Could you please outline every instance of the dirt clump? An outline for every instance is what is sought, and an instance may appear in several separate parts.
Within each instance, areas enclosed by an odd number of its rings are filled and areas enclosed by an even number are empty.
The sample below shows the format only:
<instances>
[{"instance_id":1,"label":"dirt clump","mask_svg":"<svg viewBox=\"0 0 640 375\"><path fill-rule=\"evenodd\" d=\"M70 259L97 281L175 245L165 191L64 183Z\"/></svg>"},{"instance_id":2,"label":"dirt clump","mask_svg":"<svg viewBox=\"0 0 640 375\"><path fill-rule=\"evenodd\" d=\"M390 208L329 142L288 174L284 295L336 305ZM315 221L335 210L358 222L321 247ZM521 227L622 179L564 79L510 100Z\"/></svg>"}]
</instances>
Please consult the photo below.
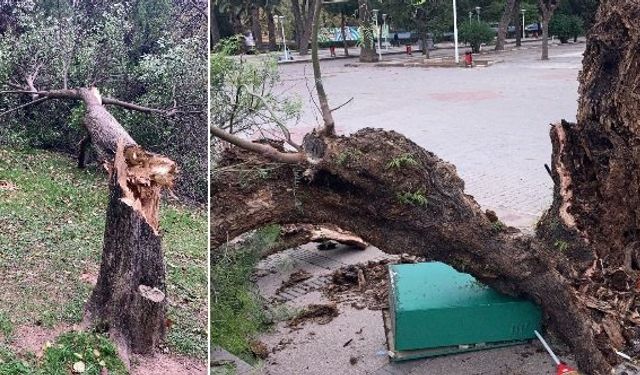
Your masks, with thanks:
<instances>
[{"instance_id":1,"label":"dirt clump","mask_svg":"<svg viewBox=\"0 0 640 375\"><path fill-rule=\"evenodd\" d=\"M290 274L289 278L287 280L283 281L281 286L277 289L277 293L281 292L288 288L298 284L311 278L313 275L303 270L299 270Z\"/></svg>"},{"instance_id":2,"label":"dirt clump","mask_svg":"<svg viewBox=\"0 0 640 375\"><path fill-rule=\"evenodd\" d=\"M371 310L380 310L388 307L388 299L389 281L388 266L392 264L405 263L415 263L423 260L420 258L404 254L396 259L386 259L351 265L346 266L334 271L331 277L332 282L325 287L323 291L326 296L332 301L337 302L351 302L351 306L357 309L367 308Z\"/></svg>"},{"instance_id":3,"label":"dirt clump","mask_svg":"<svg viewBox=\"0 0 640 375\"><path fill-rule=\"evenodd\" d=\"M311 304L306 307L294 318L289 323L289 327L295 327L304 323L311 321L321 325L327 324L340 314L335 303L331 303L329 304Z\"/></svg>"}]
</instances>

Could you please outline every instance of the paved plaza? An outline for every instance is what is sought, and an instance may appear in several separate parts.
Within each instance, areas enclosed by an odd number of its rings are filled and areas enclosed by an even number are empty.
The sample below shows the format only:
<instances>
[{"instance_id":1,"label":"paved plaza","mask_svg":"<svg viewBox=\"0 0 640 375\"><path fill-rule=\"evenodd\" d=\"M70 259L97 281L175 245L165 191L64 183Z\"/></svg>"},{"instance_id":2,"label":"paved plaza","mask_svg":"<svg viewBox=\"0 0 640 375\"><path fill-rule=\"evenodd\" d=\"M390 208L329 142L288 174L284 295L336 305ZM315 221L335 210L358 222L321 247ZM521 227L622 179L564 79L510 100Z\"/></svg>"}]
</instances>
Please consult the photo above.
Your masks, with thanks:
<instances>
[{"instance_id":1,"label":"paved plaza","mask_svg":"<svg viewBox=\"0 0 640 375\"><path fill-rule=\"evenodd\" d=\"M487 68L471 68L345 67L346 60L324 61L322 65L324 82L332 106L337 106L353 97L353 102L334 113L338 133L347 134L364 127L384 128L399 132L446 160L455 164L466 183L467 191L484 207L496 210L506 223L523 228L530 228L540 214L550 203L552 182L544 167L550 160L549 124L564 119L574 122L577 108L577 80L584 44L580 43L550 48L550 61L539 61L540 48L536 47L484 56L501 62ZM281 65L281 74L284 80L281 90L304 100L305 113L294 133L300 137L321 120L308 96L313 84L310 64ZM448 49L437 54L451 53Z\"/></svg>"}]
</instances>

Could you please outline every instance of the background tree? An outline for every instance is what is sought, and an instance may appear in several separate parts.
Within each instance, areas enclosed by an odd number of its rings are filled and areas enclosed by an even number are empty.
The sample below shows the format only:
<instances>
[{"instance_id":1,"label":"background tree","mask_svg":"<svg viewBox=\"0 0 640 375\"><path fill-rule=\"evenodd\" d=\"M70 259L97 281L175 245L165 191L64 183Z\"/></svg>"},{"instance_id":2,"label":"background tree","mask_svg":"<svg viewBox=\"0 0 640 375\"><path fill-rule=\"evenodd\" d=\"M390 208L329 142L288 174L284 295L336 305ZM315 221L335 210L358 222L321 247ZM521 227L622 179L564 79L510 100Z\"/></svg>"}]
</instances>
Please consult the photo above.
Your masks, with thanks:
<instances>
[{"instance_id":1,"label":"background tree","mask_svg":"<svg viewBox=\"0 0 640 375\"><path fill-rule=\"evenodd\" d=\"M376 52L375 39L375 32L372 20L372 10L370 2L367 0L358 0L358 18L360 26L360 51L359 62L374 62L378 61L378 56Z\"/></svg>"},{"instance_id":2,"label":"background tree","mask_svg":"<svg viewBox=\"0 0 640 375\"><path fill-rule=\"evenodd\" d=\"M307 55L309 51L309 44L312 31L315 8L315 2L322 0L291 0L291 7L294 18L295 26L295 37L298 50L301 55Z\"/></svg>"},{"instance_id":3,"label":"background tree","mask_svg":"<svg viewBox=\"0 0 640 375\"><path fill-rule=\"evenodd\" d=\"M495 34L491 28L487 23L474 21L464 23L460 26L459 35L461 41L470 45L472 49L472 52L476 53L480 52L481 46L483 44L487 44L493 41Z\"/></svg>"},{"instance_id":4,"label":"background tree","mask_svg":"<svg viewBox=\"0 0 640 375\"><path fill-rule=\"evenodd\" d=\"M509 24L512 19L515 12L518 1L516 0L506 0L505 5L504 11L500 19L498 27L496 42L495 50L504 50L507 33Z\"/></svg>"},{"instance_id":5,"label":"background tree","mask_svg":"<svg viewBox=\"0 0 640 375\"><path fill-rule=\"evenodd\" d=\"M549 27L549 23L558 5L558 0L538 0L541 17L542 33L542 51L541 60L549 60L548 51Z\"/></svg>"}]
</instances>

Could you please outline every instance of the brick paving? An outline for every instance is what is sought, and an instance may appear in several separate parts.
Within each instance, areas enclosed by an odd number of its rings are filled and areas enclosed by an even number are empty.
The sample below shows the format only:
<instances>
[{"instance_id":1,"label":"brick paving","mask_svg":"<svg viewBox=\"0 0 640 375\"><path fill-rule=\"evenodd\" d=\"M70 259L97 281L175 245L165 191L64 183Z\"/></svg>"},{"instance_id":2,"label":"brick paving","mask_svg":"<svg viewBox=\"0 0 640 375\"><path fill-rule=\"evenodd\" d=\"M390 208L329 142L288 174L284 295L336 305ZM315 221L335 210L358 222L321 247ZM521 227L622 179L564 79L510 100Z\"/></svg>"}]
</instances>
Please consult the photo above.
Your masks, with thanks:
<instances>
[{"instance_id":1,"label":"brick paving","mask_svg":"<svg viewBox=\"0 0 640 375\"><path fill-rule=\"evenodd\" d=\"M577 76L580 68L584 43L551 47L551 60L544 62L539 60L539 47L526 47L520 50L491 55L502 62L487 68L422 68L362 66L348 67L340 60L322 62L324 83L332 105L336 106L354 97L353 102L334 113L338 131L347 134L364 127L386 128L396 130L442 158L456 165L461 176L465 181L468 193L474 196L483 207L496 210L506 223L523 228L530 228L551 200L552 182L544 167L550 158L549 124L563 119L574 121L577 108ZM317 124L320 120L309 97L307 85L312 86L312 71L308 63L280 66L283 81L281 89L289 95L296 95L303 100L305 113L293 134L300 136Z\"/></svg>"}]
</instances>

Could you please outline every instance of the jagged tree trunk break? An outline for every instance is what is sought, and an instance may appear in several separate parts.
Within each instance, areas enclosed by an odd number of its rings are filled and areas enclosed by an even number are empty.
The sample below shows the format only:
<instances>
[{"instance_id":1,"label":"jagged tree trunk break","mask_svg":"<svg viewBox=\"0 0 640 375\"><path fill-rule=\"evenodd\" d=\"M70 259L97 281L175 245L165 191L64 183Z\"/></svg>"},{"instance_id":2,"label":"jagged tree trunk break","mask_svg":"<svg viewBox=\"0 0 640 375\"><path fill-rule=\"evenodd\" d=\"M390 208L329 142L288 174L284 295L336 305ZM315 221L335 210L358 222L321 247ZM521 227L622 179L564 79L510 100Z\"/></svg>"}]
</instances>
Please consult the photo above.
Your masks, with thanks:
<instances>
[{"instance_id":1,"label":"jagged tree trunk break","mask_svg":"<svg viewBox=\"0 0 640 375\"><path fill-rule=\"evenodd\" d=\"M162 250L158 214L161 193L163 189L172 187L176 169L175 163L169 159L146 151L136 143L122 126L104 106L108 104L147 113L174 114L180 112L175 109L165 111L102 97L96 88L80 88L43 91L17 90L12 93L32 95L33 100L30 105L53 99L80 100L87 106L84 122L88 135L82 142L83 150L91 143L95 148L99 158L109 172L109 199L106 215L103 250L100 271L96 285L85 307L84 325L108 332L115 342L123 360L128 364L130 353L149 354L165 337L165 321L166 299L164 258ZM0 113L0 118L14 109ZM82 154L79 163L84 161Z\"/></svg>"},{"instance_id":2,"label":"jagged tree trunk break","mask_svg":"<svg viewBox=\"0 0 640 375\"><path fill-rule=\"evenodd\" d=\"M509 21L511 20L516 4L516 0L507 0L505 4L505 8L498 25L498 29L495 50L504 50L505 46L505 43L508 31Z\"/></svg>"},{"instance_id":3,"label":"jagged tree trunk break","mask_svg":"<svg viewBox=\"0 0 640 375\"><path fill-rule=\"evenodd\" d=\"M358 15L360 26L360 32L361 44L359 62L378 62L378 57L375 45L374 36L375 30L374 32L371 20L372 16L368 0L358 0L359 7L358 10Z\"/></svg>"},{"instance_id":4,"label":"jagged tree trunk break","mask_svg":"<svg viewBox=\"0 0 640 375\"><path fill-rule=\"evenodd\" d=\"M284 163L265 179L247 185L245 177L232 172L233 168L222 168L212 179L212 199L219 204L212 206L211 239L214 250L228 239L268 224L332 224L387 252L415 254L446 263L505 293L529 298L542 306L546 325L571 347L581 371L586 374L608 374L620 360L614 351L621 351L637 357L640 353L640 305L637 286L640 275L640 247L638 237L640 210L640 159L637 150L640 139L640 100L634 91L640 81L637 47L640 42L640 4L634 0L604 0L600 4L595 23L588 35L580 86L579 110L576 125L563 122L551 128L553 150L550 170L555 185L552 205L541 220L533 237L500 224L494 213L482 212L472 196L464 194L464 183L457 175L454 167L397 133L365 128L348 137L325 136L320 133L309 133L304 142L315 147L294 152L262 144L248 147L236 139L224 138L238 147L229 147L221 159L221 166L242 165L243 170L260 169L275 159ZM409 156L413 161L396 169L400 160Z\"/></svg>"},{"instance_id":5,"label":"jagged tree trunk break","mask_svg":"<svg viewBox=\"0 0 640 375\"><path fill-rule=\"evenodd\" d=\"M557 0L539 0L539 6L542 18L541 26L542 28L542 49L541 60L549 60L548 51L549 27L549 23L557 6Z\"/></svg>"},{"instance_id":6,"label":"jagged tree trunk break","mask_svg":"<svg viewBox=\"0 0 640 375\"><path fill-rule=\"evenodd\" d=\"M85 324L107 330L116 342L122 358L128 363L130 353L149 354L164 339L166 298L164 259L158 225L159 203L162 189L172 186L176 165L169 159L147 152L139 146L104 107L97 90L80 89L79 93L86 105L85 125L100 157L106 162L113 161L110 168L110 197L107 210L102 261L97 283L85 308Z\"/></svg>"}]
</instances>

